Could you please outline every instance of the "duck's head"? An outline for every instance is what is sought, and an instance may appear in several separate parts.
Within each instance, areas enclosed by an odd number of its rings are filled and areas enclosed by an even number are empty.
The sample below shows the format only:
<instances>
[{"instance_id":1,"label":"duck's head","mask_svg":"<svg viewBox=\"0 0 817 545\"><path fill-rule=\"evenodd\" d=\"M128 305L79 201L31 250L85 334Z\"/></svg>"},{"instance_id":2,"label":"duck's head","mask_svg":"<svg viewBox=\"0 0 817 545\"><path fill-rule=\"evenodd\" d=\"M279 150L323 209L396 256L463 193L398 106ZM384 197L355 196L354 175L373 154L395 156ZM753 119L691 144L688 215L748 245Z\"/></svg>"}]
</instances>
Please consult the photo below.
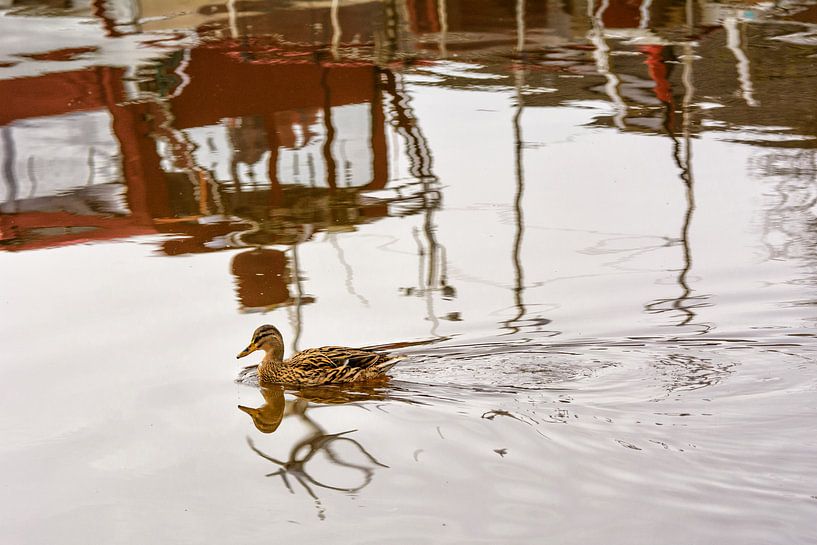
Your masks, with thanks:
<instances>
[{"instance_id":1,"label":"duck's head","mask_svg":"<svg viewBox=\"0 0 817 545\"><path fill-rule=\"evenodd\" d=\"M242 352L238 354L237 358L241 358L250 354L258 350L264 350L268 356L278 360L283 360L284 348L283 339L279 330L275 327L271 325L262 325L254 331L251 342Z\"/></svg>"}]
</instances>

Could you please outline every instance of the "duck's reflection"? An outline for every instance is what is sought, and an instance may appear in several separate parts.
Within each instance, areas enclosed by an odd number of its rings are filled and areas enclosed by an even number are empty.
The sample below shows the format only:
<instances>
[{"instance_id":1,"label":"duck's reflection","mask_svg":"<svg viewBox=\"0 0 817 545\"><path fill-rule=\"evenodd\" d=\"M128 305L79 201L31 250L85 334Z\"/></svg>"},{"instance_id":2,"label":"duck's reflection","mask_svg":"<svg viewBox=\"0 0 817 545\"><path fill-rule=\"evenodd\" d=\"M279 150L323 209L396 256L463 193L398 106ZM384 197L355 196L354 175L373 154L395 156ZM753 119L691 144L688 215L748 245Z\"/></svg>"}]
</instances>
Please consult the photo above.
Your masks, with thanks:
<instances>
[{"instance_id":1,"label":"duck's reflection","mask_svg":"<svg viewBox=\"0 0 817 545\"><path fill-rule=\"evenodd\" d=\"M251 417L254 425L261 433L270 434L276 431L284 419L294 417L304 425L307 431L305 435L291 446L286 459L278 459L262 451L251 438L247 437L248 445L254 453L278 467L275 471L268 473L267 477L280 476L289 493L295 493L290 479L297 481L318 505L320 519L325 516L315 489L319 488L349 493L356 493L370 484L376 469L389 467L379 461L358 441L350 436L356 429L330 433L307 414L311 404L344 404L367 400L387 400L389 389L383 386L364 385L348 387L319 387L287 392L295 396L288 400L282 386L261 387L264 404L256 408L239 405L239 409ZM344 469L358 474L357 482L352 486L339 486L313 477L307 466L319 454L323 454L323 458L339 469ZM344 457L337 447L345 443L344 454L358 458L354 462Z\"/></svg>"},{"instance_id":2,"label":"duck's reflection","mask_svg":"<svg viewBox=\"0 0 817 545\"><path fill-rule=\"evenodd\" d=\"M256 428L261 432L267 434L275 432L278 428L284 416L286 408L286 401L284 395L283 388L273 387L271 388L261 388L265 403L257 408L254 408L238 405L238 409L246 413L251 417Z\"/></svg>"}]
</instances>

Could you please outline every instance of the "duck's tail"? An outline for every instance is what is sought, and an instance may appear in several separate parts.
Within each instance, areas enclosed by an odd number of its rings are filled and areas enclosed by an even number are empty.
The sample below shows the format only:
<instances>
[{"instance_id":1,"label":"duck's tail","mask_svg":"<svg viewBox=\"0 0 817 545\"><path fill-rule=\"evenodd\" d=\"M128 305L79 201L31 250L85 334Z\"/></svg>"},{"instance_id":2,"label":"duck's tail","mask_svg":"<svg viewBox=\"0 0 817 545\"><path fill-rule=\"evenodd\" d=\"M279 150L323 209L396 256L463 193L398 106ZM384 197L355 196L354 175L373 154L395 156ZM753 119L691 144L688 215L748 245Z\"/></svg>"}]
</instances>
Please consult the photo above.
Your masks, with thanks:
<instances>
[{"instance_id":1,"label":"duck's tail","mask_svg":"<svg viewBox=\"0 0 817 545\"><path fill-rule=\"evenodd\" d=\"M384 373L389 370L402 360L407 357L404 355L397 355L389 358L375 365L379 372Z\"/></svg>"}]
</instances>

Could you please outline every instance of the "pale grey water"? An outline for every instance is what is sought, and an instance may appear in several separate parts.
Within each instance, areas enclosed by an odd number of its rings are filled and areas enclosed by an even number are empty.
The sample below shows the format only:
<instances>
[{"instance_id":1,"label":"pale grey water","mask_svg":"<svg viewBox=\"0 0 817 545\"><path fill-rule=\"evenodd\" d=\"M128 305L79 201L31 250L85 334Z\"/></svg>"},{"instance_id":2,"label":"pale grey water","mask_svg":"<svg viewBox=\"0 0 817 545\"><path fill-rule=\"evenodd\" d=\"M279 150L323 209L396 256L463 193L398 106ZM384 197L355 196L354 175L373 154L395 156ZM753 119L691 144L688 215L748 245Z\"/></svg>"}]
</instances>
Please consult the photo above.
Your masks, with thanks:
<instances>
[{"instance_id":1,"label":"pale grey water","mask_svg":"<svg viewBox=\"0 0 817 545\"><path fill-rule=\"evenodd\" d=\"M513 4L439 1L435 3L286 4L108 3L55 7L45 3L14 4L0 16L0 154L3 182L0 192L0 302L2 306L0 542L8 543L247 543L265 541L364 543L667 543L804 544L817 542L817 370L815 362L817 49L813 4L745 5L702 3ZM409 343L388 387L284 393L239 383L235 356L261 322L278 325L291 347Z\"/></svg>"}]
</instances>

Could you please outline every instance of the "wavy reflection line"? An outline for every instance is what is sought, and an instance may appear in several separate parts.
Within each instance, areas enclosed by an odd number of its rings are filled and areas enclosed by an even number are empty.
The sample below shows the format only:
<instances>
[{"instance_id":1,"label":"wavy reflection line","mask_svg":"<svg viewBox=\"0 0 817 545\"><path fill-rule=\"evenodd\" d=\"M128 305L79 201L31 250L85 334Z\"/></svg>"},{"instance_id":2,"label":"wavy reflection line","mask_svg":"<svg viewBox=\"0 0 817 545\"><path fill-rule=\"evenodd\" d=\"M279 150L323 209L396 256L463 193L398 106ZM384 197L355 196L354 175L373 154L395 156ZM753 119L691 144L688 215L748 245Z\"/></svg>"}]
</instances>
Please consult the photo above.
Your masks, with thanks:
<instances>
[{"instance_id":1,"label":"wavy reflection line","mask_svg":"<svg viewBox=\"0 0 817 545\"><path fill-rule=\"evenodd\" d=\"M688 276L692 267L692 253L690 243L690 233L693 216L696 205L694 191L694 185L692 167L692 150L690 130L690 107L695 91L692 78L693 62L693 52L691 44L686 44L683 62L682 80L685 90L682 106L683 110L682 127L684 143L684 151L683 164L680 160L680 152L678 140L674 138L675 143L674 147L676 162L681 168L681 178L684 182L687 206L683 222L681 238L684 255L684 266L678 275L678 282L682 289L682 294L676 302L675 307L688 315L681 325L685 325L691 322L695 317L695 313L683 304L690 298L692 291L688 282Z\"/></svg>"},{"instance_id":2,"label":"wavy reflection line","mask_svg":"<svg viewBox=\"0 0 817 545\"><path fill-rule=\"evenodd\" d=\"M524 273L521 258L521 254L524 231L524 220L522 204L524 192L523 144L521 126L521 120L524 108L524 102L521 91L523 83L524 73L518 71L516 83L516 110L512 120L514 136L515 193L514 200L515 230L514 241L511 254L514 273L514 286L513 290L514 304L517 310L516 315L505 321L505 327L511 330L511 334L519 332L520 328L516 323L520 321L525 314L526 310L523 299L524 285Z\"/></svg>"},{"instance_id":3,"label":"wavy reflection line","mask_svg":"<svg viewBox=\"0 0 817 545\"><path fill-rule=\"evenodd\" d=\"M648 29L650 25L650 10L653 0L643 0L639 8L640 14L639 25L639 29Z\"/></svg>"},{"instance_id":4,"label":"wavy reflection line","mask_svg":"<svg viewBox=\"0 0 817 545\"><path fill-rule=\"evenodd\" d=\"M448 56L447 47L448 21L448 16L447 9L448 11L447 0L438 0L438 17L440 25L439 40L439 55L444 58Z\"/></svg>"},{"instance_id":5,"label":"wavy reflection line","mask_svg":"<svg viewBox=\"0 0 817 545\"><path fill-rule=\"evenodd\" d=\"M740 87L741 95L748 106L755 107L759 105L754 98L754 90L751 78L750 63L748 57L742 48L743 42L738 24L737 18L733 17L729 17L724 19L722 23L727 35L727 42L726 47L734 54L736 61L736 66Z\"/></svg>"},{"instance_id":6,"label":"wavy reflection line","mask_svg":"<svg viewBox=\"0 0 817 545\"><path fill-rule=\"evenodd\" d=\"M703 302L696 302L707 298L704 296L694 296L688 278L693 265L693 259L690 241L690 232L696 204L694 190L694 181L692 167L691 107L695 92L693 78L694 46L687 42L684 46L682 81L684 93L682 104L682 138L678 138L674 131L673 117L674 113L672 103L666 103L664 127L673 144L672 149L673 160L680 171L679 176L684 186L686 207L682 223L680 236L678 241L682 247L683 263L676 280L681 290L680 295L673 298L657 300L645 305L646 310L654 312L664 312L663 306L669 304L672 309L682 314L683 318L677 325L684 326L693 322L697 315L694 309L707 305ZM709 326L702 324L705 332L709 330Z\"/></svg>"},{"instance_id":7,"label":"wavy reflection line","mask_svg":"<svg viewBox=\"0 0 817 545\"><path fill-rule=\"evenodd\" d=\"M345 253L338 241L336 233L330 233L328 236L329 240L336 252L337 257L342 267L344 268L346 277L345 280L346 292L355 297L366 307L371 306L367 298L357 292L354 286L354 271L348 262L345 257Z\"/></svg>"},{"instance_id":8,"label":"wavy reflection line","mask_svg":"<svg viewBox=\"0 0 817 545\"><path fill-rule=\"evenodd\" d=\"M342 34L342 30L339 17L339 0L332 0L330 8L330 22L332 30L331 43L330 49L333 57L336 61L340 58L339 51L340 43Z\"/></svg>"}]
</instances>

